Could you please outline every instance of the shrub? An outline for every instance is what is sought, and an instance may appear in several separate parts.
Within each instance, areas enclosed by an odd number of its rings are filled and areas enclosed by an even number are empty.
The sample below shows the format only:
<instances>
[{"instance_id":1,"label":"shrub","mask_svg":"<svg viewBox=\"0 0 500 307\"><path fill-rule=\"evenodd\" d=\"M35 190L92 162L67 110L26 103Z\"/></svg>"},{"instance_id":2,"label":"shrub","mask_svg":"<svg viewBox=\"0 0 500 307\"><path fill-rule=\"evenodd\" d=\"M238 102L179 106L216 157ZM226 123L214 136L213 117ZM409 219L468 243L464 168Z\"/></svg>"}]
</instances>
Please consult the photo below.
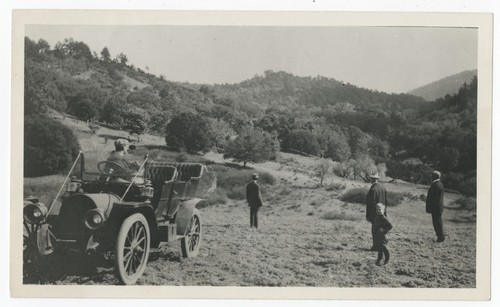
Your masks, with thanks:
<instances>
[{"instance_id":1,"label":"shrub","mask_svg":"<svg viewBox=\"0 0 500 307\"><path fill-rule=\"evenodd\" d=\"M467 174L465 181L461 183L458 187L458 190L466 195L471 196L475 196L477 193L477 179L475 174L467 178Z\"/></svg>"},{"instance_id":2,"label":"shrub","mask_svg":"<svg viewBox=\"0 0 500 307\"><path fill-rule=\"evenodd\" d=\"M232 159L236 162L242 162L244 167L245 167L248 162L258 163L276 159L279 151L279 143L276 135L271 134L259 129L254 129L250 127L246 127L234 140L230 140L225 148L224 159Z\"/></svg>"},{"instance_id":3,"label":"shrub","mask_svg":"<svg viewBox=\"0 0 500 307\"><path fill-rule=\"evenodd\" d=\"M443 183L446 188L453 189L457 190L466 195L471 196L476 196L476 191L477 185L476 172L471 172L466 174L456 173L450 172L443 175L441 179Z\"/></svg>"},{"instance_id":4,"label":"shrub","mask_svg":"<svg viewBox=\"0 0 500 307\"><path fill-rule=\"evenodd\" d=\"M72 163L78 154L80 148L77 140L72 131L58 122L45 116L37 115L25 117L24 129L24 177L34 177L55 174L67 169Z\"/></svg>"},{"instance_id":5,"label":"shrub","mask_svg":"<svg viewBox=\"0 0 500 307\"><path fill-rule=\"evenodd\" d=\"M340 198L340 200L352 203L356 203L365 204L366 196L368 192L368 188L355 188L349 190L343 194ZM405 197L401 193L389 191L387 193L387 205L391 207L399 205Z\"/></svg>"},{"instance_id":6,"label":"shrub","mask_svg":"<svg viewBox=\"0 0 500 307\"><path fill-rule=\"evenodd\" d=\"M292 193L292 191L288 186L284 186L286 187L283 187L279 193L279 195L284 196L288 195Z\"/></svg>"},{"instance_id":7,"label":"shrub","mask_svg":"<svg viewBox=\"0 0 500 307\"><path fill-rule=\"evenodd\" d=\"M235 200L246 200L246 184L243 186L233 187L228 190L227 193L227 197L228 197ZM269 191L266 185L260 185L260 187L261 195L265 198L269 197L267 196ZM264 203L267 199L263 199Z\"/></svg>"},{"instance_id":8,"label":"shrub","mask_svg":"<svg viewBox=\"0 0 500 307\"><path fill-rule=\"evenodd\" d=\"M339 192L345 189L345 184L339 183L333 183L328 186L327 186L325 190L328 191L334 191Z\"/></svg>"},{"instance_id":9,"label":"shrub","mask_svg":"<svg viewBox=\"0 0 500 307\"><path fill-rule=\"evenodd\" d=\"M356 188L346 191L342 196L341 194L340 200L347 202L364 204L366 199L366 196L368 192L368 188Z\"/></svg>"},{"instance_id":10,"label":"shrub","mask_svg":"<svg viewBox=\"0 0 500 307\"><path fill-rule=\"evenodd\" d=\"M242 200L246 199L246 186L242 186L244 187L235 187L231 189L227 192L227 196L232 199L237 200ZM261 192L262 194L262 191Z\"/></svg>"},{"instance_id":11,"label":"shrub","mask_svg":"<svg viewBox=\"0 0 500 307\"><path fill-rule=\"evenodd\" d=\"M174 116L171 121L167 126L165 140L168 146L178 150L184 149L191 153L195 153L200 151L205 152L209 151L214 143L214 139L211 133L210 125L207 119L198 114L186 112Z\"/></svg>"},{"instance_id":12,"label":"shrub","mask_svg":"<svg viewBox=\"0 0 500 307\"><path fill-rule=\"evenodd\" d=\"M331 137L329 139L326 144L326 149L324 153L324 158L330 158L335 161L346 162L351 155L351 151L348 143L346 138L344 134L340 132L332 131Z\"/></svg>"},{"instance_id":13,"label":"shrub","mask_svg":"<svg viewBox=\"0 0 500 307\"><path fill-rule=\"evenodd\" d=\"M333 173L338 176L344 178L348 178L353 173L353 169L351 165L348 164L350 163L344 162L334 162L333 167Z\"/></svg>"},{"instance_id":14,"label":"shrub","mask_svg":"<svg viewBox=\"0 0 500 307\"><path fill-rule=\"evenodd\" d=\"M98 107L95 102L92 101L88 98L75 97L75 98L69 100L68 103L68 110L67 108L68 113L73 115L84 120L91 120L97 116L98 112Z\"/></svg>"},{"instance_id":15,"label":"shrub","mask_svg":"<svg viewBox=\"0 0 500 307\"><path fill-rule=\"evenodd\" d=\"M361 216L356 215L351 213L347 213L344 211L333 210L335 211L330 211L326 212L321 215L321 218L327 220L341 220L354 221L361 220Z\"/></svg>"},{"instance_id":16,"label":"shrub","mask_svg":"<svg viewBox=\"0 0 500 307\"><path fill-rule=\"evenodd\" d=\"M354 178L358 177L362 179L362 180L366 182L370 182L370 179L369 174L374 171L378 170L373 159L367 156L363 156L355 160L350 160L349 163L352 166Z\"/></svg>"},{"instance_id":17,"label":"shrub","mask_svg":"<svg viewBox=\"0 0 500 307\"><path fill-rule=\"evenodd\" d=\"M259 176L259 182L263 183L264 184L271 185L275 185L276 183L276 178L272 175L270 173L264 172L258 172Z\"/></svg>"},{"instance_id":18,"label":"shrub","mask_svg":"<svg viewBox=\"0 0 500 307\"><path fill-rule=\"evenodd\" d=\"M323 186L323 182L326 178L331 172L333 166L333 162L331 160L327 159L320 159L318 163L314 168L315 176L319 178L320 182L320 186Z\"/></svg>"},{"instance_id":19,"label":"shrub","mask_svg":"<svg viewBox=\"0 0 500 307\"><path fill-rule=\"evenodd\" d=\"M251 170L245 169L235 169L230 167L219 165L211 165L211 170L215 171L217 175L218 186L228 189L228 188L245 186L251 179L252 174L255 173ZM275 177L270 174L266 172L257 172L259 175L259 179L258 181L260 185L275 185L276 181Z\"/></svg>"},{"instance_id":20,"label":"shrub","mask_svg":"<svg viewBox=\"0 0 500 307\"><path fill-rule=\"evenodd\" d=\"M415 200L419 200L419 196L414 194L410 192L404 192L401 194L404 198L405 197L410 200L417 201Z\"/></svg>"},{"instance_id":21,"label":"shrub","mask_svg":"<svg viewBox=\"0 0 500 307\"><path fill-rule=\"evenodd\" d=\"M312 202L308 204L311 206L318 207L322 205L316 201L312 201Z\"/></svg>"},{"instance_id":22,"label":"shrub","mask_svg":"<svg viewBox=\"0 0 500 307\"><path fill-rule=\"evenodd\" d=\"M318 155L320 150L319 144L317 140L316 136L307 130L298 129L290 132L287 137L283 140L282 145L283 148L289 150L294 150L300 153L304 153L314 155Z\"/></svg>"},{"instance_id":23,"label":"shrub","mask_svg":"<svg viewBox=\"0 0 500 307\"><path fill-rule=\"evenodd\" d=\"M250 182L253 171L248 169L236 168L230 167L223 165L210 165L209 171L215 172L217 177L217 187L224 190L227 192L227 197L238 200L246 199L246 186L248 182ZM257 172L259 175L259 182L262 194L266 195L268 191L267 186L276 184L276 178L267 172Z\"/></svg>"},{"instance_id":24,"label":"shrub","mask_svg":"<svg viewBox=\"0 0 500 307\"><path fill-rule=\"evenodd\" d=\"M428 166L424 164L418 163L420 164L405 163L393 160L389 160L387 163L387 175L393 178L397 178L408 182L415 183L427 184L432 181L431 176L433 170Z\"/></svg>"},{"instance_id":25,"label":"shrub","mask_svg":"<svg viewBox=\"0 0 500 307\"><path fill-rule=\"evenodd\" d=\"M459 205L460 205L460 209L467 210L475 210L477 205L477 202L475 197L461 197L454 202Z\"/></svg>"},{"instance_id":26,"label":"shrub","mask_svg":"<svg viewBox=\"0 0 500 307\"><path fill-rule=\"evenodd\" d=\"M203 208L213 206L219 204L226 204L227 202L227 197L225 192L219 189L216 189L216 192L204 196L205 201L201 203L201 204L196 207L200 208Z\"/></svg>"},{"instance_id":27,"label":"shrub","mask_svg":"<svg viewBox=\"0 0 500 307\"><path fill-rule=\"evenodd\" d=\"M404 199L404 197L401 193L397 192L388 191L387 194L387 205L390 207L396 206L400 204Z\"/></svg>"}]
</instances>

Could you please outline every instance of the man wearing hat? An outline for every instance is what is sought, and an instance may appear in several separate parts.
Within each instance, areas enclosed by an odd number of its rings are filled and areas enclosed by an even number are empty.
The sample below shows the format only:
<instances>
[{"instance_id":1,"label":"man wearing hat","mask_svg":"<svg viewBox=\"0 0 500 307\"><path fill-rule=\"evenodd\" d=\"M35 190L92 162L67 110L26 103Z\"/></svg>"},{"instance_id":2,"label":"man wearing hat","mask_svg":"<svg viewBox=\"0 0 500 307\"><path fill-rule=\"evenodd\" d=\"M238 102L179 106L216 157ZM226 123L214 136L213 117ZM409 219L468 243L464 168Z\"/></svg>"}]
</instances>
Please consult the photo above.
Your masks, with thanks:
<instances>
[{"instance_id":1,"label":"man wearing hat","mask_svg":"<svg viewBox=\"0 0 500 307\"><path fill-rule=\"evenodd\" d=\"M107 161L113 162L121 166L124 170L128 170L133 171L138 169L138 165L137 162L129 163L124 157L125 154L127 154L130 146L128 141L125 139L117 139L114 144L115 144L115 151L112 152L108 158Z\"/></svg>"},{"instance_id":2,"label":"man wearing hat","mask_svg":"<svg viewBox=\"0 0 500 307\"><path fill-rule=\"evenodd\" d=\"M246 191L246 196L248 204L250 208L250 223L251 227L258 228L258 221L257 214L259 209L262 205L262 199L259 184L258 186L257 180L259 177L257 173L252 174L252 181L247 184Z\"/></svg>"},{"instance_id":3,"label":"man wearing hat","mask_svg":"<svg viewBox=\"0 0 500 307\"><path fill-rule=\"evenodd\" d=\"M385 187L377 181L380 179L378 172L374 171L375 172L371 172L369 176L372 184L370 188L366 197L366 220L372 224L372 243L371 251L376 250L375 243L375 235L376 230L373 223L375 219L376 213L376 204L381 203L387 208L387 192ZM384 210L384 215L387 216L387 210Z\"/></svg>"},{"instance_id":4,"label":"man wearing hat","mask_svg":"<svg viewBox=\"0 0 500 307\"><path fill-rule=\"evenodd\" d=\"M433 181L428 191L426 201L426 212L432 215L433 226L437 237L437 242L443 242L445 238L444 237L443 224L442 220L443 204L444 190L444 186L440 180L441 174L439 171L434 171L432 174L432 179Z\"/></svg>"}]
</instances>

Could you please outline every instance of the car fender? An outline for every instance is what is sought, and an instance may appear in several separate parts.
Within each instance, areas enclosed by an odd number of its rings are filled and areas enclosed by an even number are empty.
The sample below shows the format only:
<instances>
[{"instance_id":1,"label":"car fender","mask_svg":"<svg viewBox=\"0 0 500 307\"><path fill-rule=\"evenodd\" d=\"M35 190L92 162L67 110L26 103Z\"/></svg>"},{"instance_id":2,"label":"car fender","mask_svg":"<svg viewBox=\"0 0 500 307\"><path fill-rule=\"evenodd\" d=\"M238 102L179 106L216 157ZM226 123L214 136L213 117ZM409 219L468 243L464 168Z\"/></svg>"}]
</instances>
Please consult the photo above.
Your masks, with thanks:
<instances>
[{"instance_id":1,"label":"car fender","mask_svg":"<svg viewBox=\"0 0 500 307\"><path fill-rule=\"evenodd\" d=\"M192 215L196 205L205 201L204 199L195 198L183 202L178 209L176 217L175 222L177 226L177 235L182 236L186 235L189 228Z\"/></svg>"},{"instance_id":2,"label":"car fender","mask_svg":"<svg viewBox=\"0 0 500 307\"><path fill-rule=\"evenodd\" d=\"M87 210L96 209L96 208L100 209L104 212L106 219L110 213L114 203L119 201L119 197L111 193L78 193L80 194L75 194L67 198L62 202L62 206L55 208L54 213L57 213L57 215L63 214L64 215L67 210L73 211L75 207L79 206L83 206Z\"/></svg>"},{"instance_id":3,"label":"car fender","mask_svg":"<svg viewBox=\"0 0 500 307\"><path fill-rule=\"evenodd\" d=\"M151 247L156 247L160 241L157 221L156 220L154 210L150 203L146 202L142 203L124 202L122 203L117 203L113 204L113 208L109 220L114 233L116 236L121 225L125 219L133 214L138 213L144 215L149 225L151 238Z\"/></svg>"}]
</instances>

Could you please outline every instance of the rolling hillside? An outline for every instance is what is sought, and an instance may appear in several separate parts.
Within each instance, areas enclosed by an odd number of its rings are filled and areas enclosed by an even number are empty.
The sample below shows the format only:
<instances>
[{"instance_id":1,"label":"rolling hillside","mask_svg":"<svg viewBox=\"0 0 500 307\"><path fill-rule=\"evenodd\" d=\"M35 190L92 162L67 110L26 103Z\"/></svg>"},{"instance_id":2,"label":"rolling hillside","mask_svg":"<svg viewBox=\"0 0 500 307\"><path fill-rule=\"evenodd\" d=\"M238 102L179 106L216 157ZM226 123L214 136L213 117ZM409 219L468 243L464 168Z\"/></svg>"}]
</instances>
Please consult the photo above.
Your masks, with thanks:
<instances>
[{"instance_id":1,"label":"rolling hillside","mask_svg":"<svg viewBox=\"0 0 500 307\"><path fill-rule=\"evenodd\" d=\"M434 102L426 102L423 98L408 94L390 94L366 89L323 76L301 77L285 72L266 71L240 83L222 85L178 83L169 81L128 64L127 55L121 54L112 60L105 47L100 53L92 52L85 43L68 39L52 48L43 40L35 42L25 37L25 115L37 117L52 110L84 120L91 124L97 122L125 131L138 137L147 133L163 138L170 149L195 153L215 150L221 154L227 151L237 138L248 140L244 136L258 136L254 141L267 140L282 151L325 157L344 164L385 164L392 177L416 183L427 183L432 168L443 172L447 186L475 196L477 79L471 79L465 84L456 77L445 78L440 84L454 83L461 86L458 91ZM186 127L173 124L185 122L199 137L187 137ZM410 165L406 161L416 161L419 165Z\"/></svg>"},{"instance_id":2,"label":"rolling hillside","mask_svg":"<svg viewBox=\"0 0 500 307\"><path fill-rule=\"evenodd\" d=\"M179 242L172 242L152 250L144 275L138 281L138 285L237 287L324 287L425 288L474 288L476 284L476 222L468 217L475 211L458 210L455 203L460 195L445 193L445 209L443 216L447 234L446 242L435 243L430 215L426 214L422 197L426 192L427 186L409 184L398 182L384 182L389 192L400 194L402 200L399 205L388 208L390 220L394 227L388 235L391 261L384 267L375 266L376 253L370 251L370 225L365 220L365 205L341 200L343 195L354 189L367 189L370 184L330 175L325 182L326 187L320 187L311 170L319 158L284 153L278 161L252 164L253 171L266 172L276 178L276 183L265 188L264 205L259 213L260 229L249 229L248 224L248 204L236 195L200 209L202 219L202 241L198 258L182 258ZM55 253L24 266L23 279L24 284L65 285L119 285L114 273L112 255L98 256L91 260L71 254ZM126 132L101 127L95 135L90 134L85 122L66 118L56 118L77 133L82 149L110 151L113 142L105 142L104 137L123 137ZM59 183L65 178L61 176L26 180L24 184L35 188L38 196L51 190L56 194ZM211 167L220 167L224 161L220 154L208 153L204 157ZM139 145L142 149L160 143L161 139L146 134ZM217 191L225 189L218 184Z\"/></svg>"},{"instance_id":3,"label":"rolling hillside","mask_svg":"<svg viewBox=\"0 0 500 307\"><path fill-rule=\"evenodd\" d=\"M436 81L420 87L410 91L409 94L421 97L428 101L433 101L444 96L456 94L464 83L470 83L474 76L477 76L477 70L471 70L467 71L464 71L454 75L446 77Z\"/></svg>"}]
</instances>

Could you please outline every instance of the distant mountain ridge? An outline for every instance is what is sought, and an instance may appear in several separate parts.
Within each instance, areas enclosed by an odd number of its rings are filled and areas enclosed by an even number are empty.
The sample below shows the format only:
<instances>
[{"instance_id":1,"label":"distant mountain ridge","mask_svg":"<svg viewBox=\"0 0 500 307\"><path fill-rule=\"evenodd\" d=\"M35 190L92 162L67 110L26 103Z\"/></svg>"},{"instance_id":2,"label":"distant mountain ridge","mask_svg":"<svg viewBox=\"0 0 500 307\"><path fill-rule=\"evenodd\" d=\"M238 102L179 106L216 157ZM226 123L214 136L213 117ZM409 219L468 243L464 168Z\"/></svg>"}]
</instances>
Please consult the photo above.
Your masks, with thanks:
<instances>
[{"instance_id":1,"label":"distant mountain ridge","mask_svg":"<svg viewBox=\"0 0 500 307\"><path fill-rule=\"evenodd\" d=\"M359 109L396 110L402 110L408 108L416 108L425 101L420 97L403 93L399 94L390 94L360 87L331 78L321 76L311 77L301 77L282 71L275 72L269 69L262 74L236 84L210 85L209 88L220 97L227 98L245 105L258 104L263 110L272 106L291 109L299 107L317 107L321 108L345 105Z\"/></svg>"},{"instance_id":2,"label":"distant mountain ridge","mask_svg":"<svg viewBox=\"0 0 500 307\"><path fill-rule=\"evenodd\" d=\"M474 76L477 76L477 70L468 70L438 80L410 91L407 93L409 94L421 97L428 101L433 101L444 96L456 94L460 88L464 83L470 83Z\"/></svg>"}]
</instances>

